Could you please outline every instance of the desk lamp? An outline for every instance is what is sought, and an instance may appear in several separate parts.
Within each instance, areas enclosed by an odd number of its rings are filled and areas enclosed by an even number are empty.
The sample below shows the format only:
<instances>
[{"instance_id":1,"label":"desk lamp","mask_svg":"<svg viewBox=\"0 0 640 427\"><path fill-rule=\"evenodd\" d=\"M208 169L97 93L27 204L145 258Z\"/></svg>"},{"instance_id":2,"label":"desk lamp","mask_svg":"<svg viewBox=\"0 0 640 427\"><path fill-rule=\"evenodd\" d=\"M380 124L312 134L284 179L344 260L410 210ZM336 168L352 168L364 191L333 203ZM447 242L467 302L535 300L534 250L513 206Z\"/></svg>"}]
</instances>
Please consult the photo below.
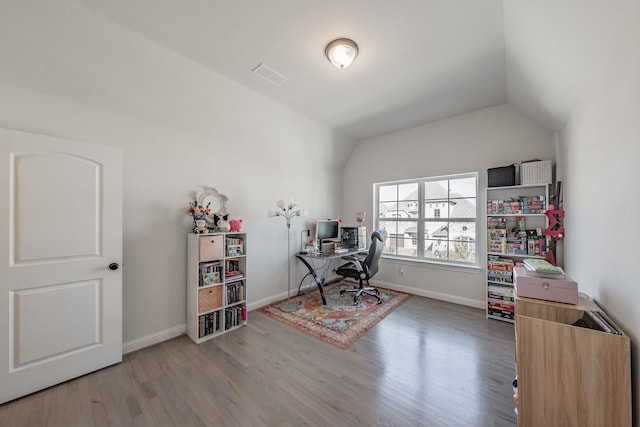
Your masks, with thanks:
<instances>
[{"instance_id":1,"label":"desk lamp","mask_svg":"<svg viewBox=\"0 0 640 427\"><path fill-rule=\"evenodd\" d=\"M288 261L287 265L288 285L288 299L290 299L290 263L291 259L290 252L290 235L291 219L297 216L304 216L306 212L300 209L295 209L298 204L293 198L287 206L283 200L278 200L277 203L278 210L276 211L269 210L269 217L279 216L285 218L287 229L287 247ZM280 309L285 312L292 312L294 311L299 307L295 304L281 304Z\"/></svg>"}]
</instances>

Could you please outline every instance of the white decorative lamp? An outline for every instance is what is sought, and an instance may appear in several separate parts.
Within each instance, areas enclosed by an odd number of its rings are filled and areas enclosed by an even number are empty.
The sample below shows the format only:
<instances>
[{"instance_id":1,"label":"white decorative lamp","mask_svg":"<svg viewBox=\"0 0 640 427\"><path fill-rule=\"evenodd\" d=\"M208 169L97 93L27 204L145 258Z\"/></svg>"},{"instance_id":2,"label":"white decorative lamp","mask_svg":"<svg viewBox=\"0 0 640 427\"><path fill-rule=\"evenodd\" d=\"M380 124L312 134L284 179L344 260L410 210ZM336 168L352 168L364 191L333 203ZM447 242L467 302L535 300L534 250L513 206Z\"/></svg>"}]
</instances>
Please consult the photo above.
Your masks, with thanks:
<instances>
[{"instance_id":1,"label":"white decorative lamp","mask_svg":"<svg viewBox=\"0 0 640 427\"><path fill-rule=\"evenodd\" d=\"M346 38L341 38L334 40L327 45L325 49L325 54L327 58L336 68L343 69L348 67L355 59L359 52L358 45L353 40Z\"/></svg>"},{"instance_id":2,"label":"white decorative lamp","mask_svg":"<svg viewBox=\"0 0 640 427\"><path fill-rule=\"evenodd\" d=\"M299 209L295 209L299 204L293 199L287 204L282 200L278 200L277 203L278 211L269 210L269 216L273 217L279 216L285 218L287 229L287 249L288 261L287 265L288 267L287 271L288 275L288 298L290 298L290 263L291 259L290 252L290 235L291 219L297 216L302 216L306 215L306 211ZM283 311L291 312L297 310L297 305L293 304L284 304L279 307Z\"/></svg>"}]
</instances>

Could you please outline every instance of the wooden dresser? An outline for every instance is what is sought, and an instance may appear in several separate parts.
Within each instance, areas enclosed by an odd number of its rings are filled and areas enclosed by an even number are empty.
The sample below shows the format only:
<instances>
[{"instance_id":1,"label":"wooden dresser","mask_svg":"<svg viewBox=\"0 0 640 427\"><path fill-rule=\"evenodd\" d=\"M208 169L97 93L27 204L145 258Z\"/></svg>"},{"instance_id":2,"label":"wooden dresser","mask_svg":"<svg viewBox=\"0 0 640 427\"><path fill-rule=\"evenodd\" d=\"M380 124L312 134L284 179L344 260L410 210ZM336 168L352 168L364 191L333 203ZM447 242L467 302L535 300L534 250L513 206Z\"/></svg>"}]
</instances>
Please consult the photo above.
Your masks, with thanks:
<instances>
[{"instance_id":1,"label":"wooden dresser","mask_svg":"<svg viewBox=\"0 0 640 427\"><path fill-rule=\"evenodd\" d=\"M516 297L515 317L516 345L516 370L518 378L518 427L562 426L571 427L632 426L632 413L630 343L629 337L571 325L583 316L585 310L602 311L593 301L580 293L578 304L573 305L520 297Z\"/></svg>"}]
</instances>

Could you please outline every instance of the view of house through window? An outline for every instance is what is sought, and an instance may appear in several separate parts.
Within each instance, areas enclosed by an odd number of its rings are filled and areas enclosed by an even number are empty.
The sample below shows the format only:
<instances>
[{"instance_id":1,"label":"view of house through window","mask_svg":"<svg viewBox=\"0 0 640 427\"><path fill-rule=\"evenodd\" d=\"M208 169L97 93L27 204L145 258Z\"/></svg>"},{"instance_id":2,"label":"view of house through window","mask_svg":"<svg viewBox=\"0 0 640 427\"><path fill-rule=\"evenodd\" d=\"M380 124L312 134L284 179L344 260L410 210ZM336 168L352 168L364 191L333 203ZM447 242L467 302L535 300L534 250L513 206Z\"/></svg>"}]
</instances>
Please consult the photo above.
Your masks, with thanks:
<instances>
[{"instance_id":1,"label":"view of house through window","mask_svg":"<svg viewBox=\"0 0 640 427\"><path fill-rule=\"evenodd\" d=\"M387 229L388 237L383 254L426 260L430 260L466 264L476 264L477 220L477 172L443 177L426 178L374 184L376 198L374 215L377 228Z\"/></svg>"}]
</instances>

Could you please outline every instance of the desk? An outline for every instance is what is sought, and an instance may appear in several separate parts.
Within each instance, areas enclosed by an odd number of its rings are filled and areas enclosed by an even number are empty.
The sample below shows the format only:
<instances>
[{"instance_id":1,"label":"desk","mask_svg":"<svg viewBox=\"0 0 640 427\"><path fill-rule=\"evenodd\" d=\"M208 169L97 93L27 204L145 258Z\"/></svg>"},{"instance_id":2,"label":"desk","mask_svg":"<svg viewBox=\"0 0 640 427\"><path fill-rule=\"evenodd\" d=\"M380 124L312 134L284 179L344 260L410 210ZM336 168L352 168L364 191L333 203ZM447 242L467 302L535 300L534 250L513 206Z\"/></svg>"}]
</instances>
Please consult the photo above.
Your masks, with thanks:
<instances>
[{"instance_id":1,"label":"desk","mask_svg":"<svg viewBox=\"0 0 640 427\"><path fill-rule=\"evenodd\" d=\"M319 290L323 305L326 305L326 299L324 293L323 286L325 278L318 275L319 269L313 266L313 260L320 260L328 262L338 258L341 258L358 254L364 254L368 253L368 249L364 248L351 248L347 252L339 253L332 252L326 253L316 253L312 254L308 253L302 253L296 254L296 258L306 267L308 271L299 283L298 294L300 294L300 290L303 282L308 276L312 276ZM327 264L322 269L321 274L324 276L326 272Z\"/></svg>"}]
</instances>

